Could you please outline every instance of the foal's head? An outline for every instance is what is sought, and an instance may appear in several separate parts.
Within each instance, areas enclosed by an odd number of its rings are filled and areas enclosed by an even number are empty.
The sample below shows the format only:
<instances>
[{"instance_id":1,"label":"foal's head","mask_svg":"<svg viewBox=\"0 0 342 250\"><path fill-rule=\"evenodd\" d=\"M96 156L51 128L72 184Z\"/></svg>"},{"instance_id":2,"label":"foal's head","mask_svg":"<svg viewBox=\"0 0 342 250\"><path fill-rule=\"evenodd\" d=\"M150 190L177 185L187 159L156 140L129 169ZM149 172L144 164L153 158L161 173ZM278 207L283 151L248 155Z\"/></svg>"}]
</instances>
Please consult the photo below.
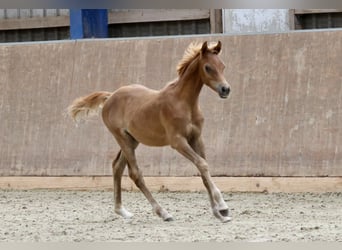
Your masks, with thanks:
<instances>
[{"instance_id":1,"label":"foal's head","mask_svg":"<svg viewBox=\"0 0 342 250\"><path fill-rule=\"evenodd\" d=\"M199 65L201 77L204 84L205 84L218 93L221 98L227 98L230 92L230 87L225 78L223 73L225 68L224 64L221 60L218 55L220 53L222 45L220 41L218 41L217 45L209 49L207 42L204 42L201 48L200 54Z\"/></svg>"},{"instance_id":2,"label":"foal's head","mask_svg":"<svg viewBox=\"0 0 342 250\"><path fill-rule=\"evenodd\" d=\"M220 41L215 45L207 47L209 43L205 42L201 45L197 45L191 44L188 48L183 58L179 64L177 68L179 75L184 74L190 64L197 63L198 71L196 72L200 77L202 82L218 93L221 98L227 98L230 92L230 86L226 80L223 73L225 66L221 59L219 58L218 54L220 53L222 45Z\"/></svg>"}]
</instances>

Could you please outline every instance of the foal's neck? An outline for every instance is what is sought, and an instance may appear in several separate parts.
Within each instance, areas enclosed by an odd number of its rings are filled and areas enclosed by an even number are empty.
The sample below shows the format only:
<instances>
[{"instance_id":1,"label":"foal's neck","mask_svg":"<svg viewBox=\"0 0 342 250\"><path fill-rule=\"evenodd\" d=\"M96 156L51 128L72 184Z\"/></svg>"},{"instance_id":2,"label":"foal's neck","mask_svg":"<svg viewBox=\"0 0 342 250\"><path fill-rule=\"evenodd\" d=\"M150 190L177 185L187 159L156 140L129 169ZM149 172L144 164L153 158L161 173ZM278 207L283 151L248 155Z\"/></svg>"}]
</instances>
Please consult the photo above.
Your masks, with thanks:
<instances>
[{"instance_id":1,"label":"foal's neck","mask_svg":"<svg viewBox=\"0 0 342 250\"><path fill-rule=\"evenodd\" d=\"M193 62L179 78L176 84L177 88L177 95L183 100L187 102L191 105L197 105L198 103L198 98L201 90L203 86L203 83L200 76L198 68L198 62Z\"/></svg>"}]
</instances>

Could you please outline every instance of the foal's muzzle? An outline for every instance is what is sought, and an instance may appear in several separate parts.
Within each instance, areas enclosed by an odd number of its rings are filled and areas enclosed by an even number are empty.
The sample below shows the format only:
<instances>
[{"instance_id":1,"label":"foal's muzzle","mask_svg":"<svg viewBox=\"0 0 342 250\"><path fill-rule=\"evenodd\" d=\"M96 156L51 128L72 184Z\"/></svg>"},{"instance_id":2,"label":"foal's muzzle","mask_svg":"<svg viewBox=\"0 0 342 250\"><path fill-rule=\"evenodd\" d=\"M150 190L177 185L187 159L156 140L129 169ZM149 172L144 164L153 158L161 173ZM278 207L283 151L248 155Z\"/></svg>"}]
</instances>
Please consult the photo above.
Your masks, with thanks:
<instances>
[{"instance_id":1,"label":"foal's muzzle","mask_svg":"<svg viewBox=\"0 0 342 250\"><path fill-rule=\"evenodd\" d=\"M226 84L219 84L217 90L218 93L221 98L227 98L230 92L230 86Z\"/></svg>"}]
</instances>

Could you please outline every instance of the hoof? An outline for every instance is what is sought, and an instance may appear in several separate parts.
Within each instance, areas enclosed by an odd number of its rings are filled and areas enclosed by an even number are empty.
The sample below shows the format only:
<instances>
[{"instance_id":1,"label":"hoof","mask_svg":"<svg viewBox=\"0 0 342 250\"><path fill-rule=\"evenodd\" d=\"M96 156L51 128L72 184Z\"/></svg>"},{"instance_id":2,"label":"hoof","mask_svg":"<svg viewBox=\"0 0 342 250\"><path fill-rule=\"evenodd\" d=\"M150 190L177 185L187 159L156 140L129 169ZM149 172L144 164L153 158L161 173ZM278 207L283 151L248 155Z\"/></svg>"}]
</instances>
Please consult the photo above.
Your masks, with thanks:
<instances>
[{"instance_id":1,"label":"hoof","mask_svg":"<svg viewBox=\"0 0 342 250\"><path fill-rule=\"evenodd\" d=\"M163 220L169 222L174 221L173 217L167 217L169 218L166 218Z\"/></svg>"},{"instance_id":2,"label":"hoof","mask_svg":"<svg viewBox=\"0 0 342 250\"><path fill-rule=\"evenodd\" d=\"M221 209L223 210L219 210L219 213L224 217L228 217L229 213L229 209Z\"/></svg>"},{"instance_id":3,"label":"hoof","mask_svg":"<svg viewBox=\"0 0 342 250\"><path fill-rule=\"evenodd\" d=\"M228 208L224 208L226 209L216 210L213 211L214 216L220 220L220 221L225 223L226 222L232 221L231 220L232 218L228 216L229 212Z\"/></svg>"},{"instance_id":4,"label":"hoof","mask_svg":"<svg viewBox=\"0 0 342 250\"><path fill-rule=\"evenodd\" d=\"M222 217L221 220L223 223L226 223L231 221L233 219L231 217L227 216L226 217Z\"/></svg>"},{"instance_id":5,"label":"hoof","mask_svg":"<svg viewBox=\"0 0 342 250\"><path fill-rule=\"evenodd\" d=\"M122 207L123 208L115 209L115 211L116 213L126 219L129 219L133 217L134 215L128 211L124 208Z\"/></svg>"}]
</instances>

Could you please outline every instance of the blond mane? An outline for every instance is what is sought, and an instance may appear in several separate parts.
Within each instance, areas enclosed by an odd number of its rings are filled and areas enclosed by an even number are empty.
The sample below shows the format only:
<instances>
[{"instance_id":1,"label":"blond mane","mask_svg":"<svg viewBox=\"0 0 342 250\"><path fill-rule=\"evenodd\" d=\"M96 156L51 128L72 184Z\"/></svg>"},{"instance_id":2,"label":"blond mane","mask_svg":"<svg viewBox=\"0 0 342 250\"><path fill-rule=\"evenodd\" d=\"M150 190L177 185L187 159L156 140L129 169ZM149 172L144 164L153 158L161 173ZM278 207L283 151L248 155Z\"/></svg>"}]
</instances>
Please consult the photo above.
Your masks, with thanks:
<instances>
[{"instance_id":1,"label":"blond mane","mask_svg":"<svg viewBox=\"0 0 342 250\"><path fill-rule=\"evenodd\" d=\"M179 76L183 75L185 71L192 61L196 59L200 54L201 49L202 47L202 43L194 42L192 42L187 48L184 53L183 57L179 62L177 66L177 71ZM209 44L208 46L208 50L213 53L215 53L216 52L212 50L215 45L216 44Z\"/></svg>"}]
</instances>

